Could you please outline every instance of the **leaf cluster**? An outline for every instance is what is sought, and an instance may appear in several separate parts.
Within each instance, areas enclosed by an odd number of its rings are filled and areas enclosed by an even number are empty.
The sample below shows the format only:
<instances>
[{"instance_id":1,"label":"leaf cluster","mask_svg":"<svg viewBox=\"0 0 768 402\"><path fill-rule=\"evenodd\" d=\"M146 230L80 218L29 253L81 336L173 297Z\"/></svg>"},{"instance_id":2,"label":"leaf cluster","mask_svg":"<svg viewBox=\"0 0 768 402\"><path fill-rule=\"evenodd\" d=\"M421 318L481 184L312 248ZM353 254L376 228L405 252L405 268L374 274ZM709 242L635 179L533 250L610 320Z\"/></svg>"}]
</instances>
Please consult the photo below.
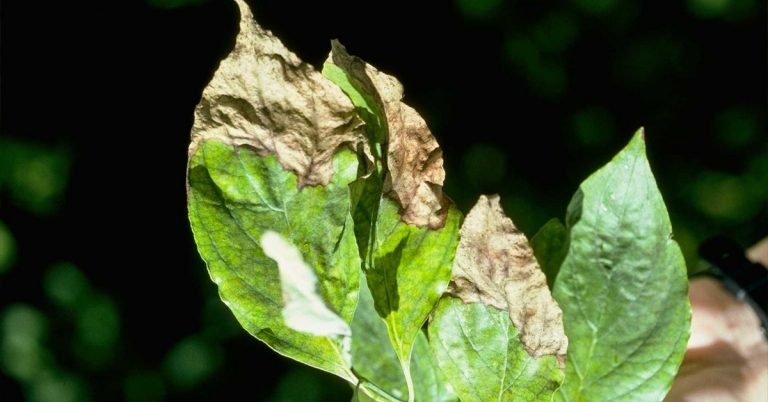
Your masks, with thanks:
<instances>
[{"instance_id":1,"label":"leaf cluster","mask_svg":"<svg viewBox=\"0 0 768 402\"><path fill-rule=\"evenodd\" d=\"M395 401L439 401L662 400L680 364L689 333L690 312L684 261L672 234L669 217L646 158L643 132L639 131L618 155L581 184L567 209L564 223L550 221L529 241L502 212L497 197L482 197L465 218L441 191L445 176L439 145L417 112L402 102L403 90L398 81L350 54L336 41L321 73L300 60L254 20L245 2L237 0L242 16L235 48L219 67L196 110L187 176L189 217L199 251L223 300L247 331L280 354L346 379L354 388L354 400Z\"/></svg>"}]
</instances>

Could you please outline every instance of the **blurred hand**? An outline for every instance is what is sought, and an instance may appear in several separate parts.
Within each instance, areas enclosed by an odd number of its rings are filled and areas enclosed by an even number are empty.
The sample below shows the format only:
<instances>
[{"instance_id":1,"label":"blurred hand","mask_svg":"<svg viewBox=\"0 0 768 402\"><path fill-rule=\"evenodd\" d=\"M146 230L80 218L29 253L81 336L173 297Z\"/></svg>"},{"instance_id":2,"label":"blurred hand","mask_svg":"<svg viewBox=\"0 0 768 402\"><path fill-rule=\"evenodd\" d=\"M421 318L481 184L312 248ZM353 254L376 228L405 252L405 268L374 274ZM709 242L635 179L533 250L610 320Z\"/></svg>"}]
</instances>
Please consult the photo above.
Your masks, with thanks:
<instances>
[{"instance_id":1,"label":"blurred hand","mask_svg":"<svg viewBox=\"0 0 768 402\"><path fill-rule=\"evenodd\" d=\"M691 334L684 360L673 386L665 401L729 402L755 402L768 401L768 340L761 329L759 318L748 304L738 300L715 279L703 277L693 279L690 284L689 295L693 312ZM750 259L768 266L768 237L750 250L748 254Z\"/></svg>"}]
</instances>

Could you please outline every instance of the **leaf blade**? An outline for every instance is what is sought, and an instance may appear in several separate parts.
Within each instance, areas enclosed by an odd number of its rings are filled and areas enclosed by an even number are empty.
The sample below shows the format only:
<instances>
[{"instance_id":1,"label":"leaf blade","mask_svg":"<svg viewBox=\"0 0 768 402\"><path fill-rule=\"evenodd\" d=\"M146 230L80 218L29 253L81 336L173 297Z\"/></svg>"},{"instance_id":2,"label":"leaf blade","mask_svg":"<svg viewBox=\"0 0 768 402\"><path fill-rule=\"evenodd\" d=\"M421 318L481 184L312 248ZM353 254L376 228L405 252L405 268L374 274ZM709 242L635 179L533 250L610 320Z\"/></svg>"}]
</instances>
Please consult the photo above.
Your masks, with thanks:
<instances>
[{"instance_id":1,"label":"leaf blade","mask_svg":"<svg viewBox=\"0 0 768 402\"><path fill-rule=\"evenodd\" d=\"M555 356L532 357L524 349L517 330L506 312L478 303L465 304L456 298L445 297L439 302L429 326L430 342L441 369L462 401L466 402L509 401L549 401L564 378Z\"/></svg>"},{"instance_id":2,"label":"leaf blade","mask_svg":"<svg viewBox=\"0 0 768 402\"><path fill-rule=\"evenodd\" d=\"M214 140L202 142L189 162L189 215L198 250L205 261L212 279L219 287L220 296L246 330L279 353L355 382L355 378L342 354L343 346L339 340L300 333L286 326L282 316L283 301L279 273L275 262L265 255L257 241L266 230L273 230L296 242L309 265L315 269L318 277L318 289L327 303L346 322L350 322L356 306L359 280L359 260L349 209L348 185L355 177L357 158L351 152L342 151L333 158L337 171L327 187L307 187L298 191L296 175L283 169L274 156L259 156L248 148L234 146Z\"/></svg>"},{"instance_id":3,"label":"leaf blade","mask_svg":"<svg viewBox=\"0 0 768 402\"><path fill-rule=\"evenodd\" d=\"M566 220L570 233L569 251L562 264L555 286L554 295L563 308L566 333L572 341L567 358L566 379L559 393L559 400L593 400L597 399L653 401L663 399L682 360L690 330L690 307L687 300L687 280L685 266L680 249L671 237L671 223L646 158L643 134L640 130L630 142L612 161L585 180L569 206Z\"/></svg>"},{"instance_id":4,"label":"leaf blade","mask_svg":"<svg viewBox=\"0 0 768 402\"><path fill-rule=\"evenodd\" d=\"M386 323L390 338L403 368L409 388L412 389L410 369L411 354L415 340L428 316L447 287L451 274L451 268L458 239L458 232L460 213L453 207L448 213L444 227L438 230L418 227L401 222L396 203L382 198L376 228L376 237L372 260L366 271L366 277L374 298L377 313ZM419 295L418 299L411 295Z\"/></svg>"},{"instance_id":5,"label":"leaf blade","mask_svg":"<svg viewBox=\"0 0 768 402\"><path fill-rule=\"evenodd\" d=\"M352 322L352 355L355 374L360 378L360 393L369 398L389 401L407 399L408 389L399 359L390 341L386 325L376 312L372 295L363 277L360 286L360 297L355 317ZM421 401L454 401L456 397L451 394L441 376L425 334L420 330L416 338L411 359L415 399Z\"/></svg>"},{"instance_id":6,"label":"leaf blade","mask_svg":"<svg viewBox=\"0 0 768 402\"><path fill-rule=\"evenodd\" d=\"M458 236L458 227L461 215L442 193L444 174L441 151L422 119L415 111L402 102L402 86L395 78L380 72L360 59L348 54L342 45L334 40L332 52L325 64L323 73L346 93L367 124L368 135L373 143L384 147L373 151L382 157L376 160L375 173L353 185L355 210L353 214L365 273L377 313L386 323L390 339L401 364L409 392L409 400L413 400L415 392L410 368L413 345L424 323L448 284ZM403 299L400 295L415 295L420 297Z\"/></svg>"}]
</instances>

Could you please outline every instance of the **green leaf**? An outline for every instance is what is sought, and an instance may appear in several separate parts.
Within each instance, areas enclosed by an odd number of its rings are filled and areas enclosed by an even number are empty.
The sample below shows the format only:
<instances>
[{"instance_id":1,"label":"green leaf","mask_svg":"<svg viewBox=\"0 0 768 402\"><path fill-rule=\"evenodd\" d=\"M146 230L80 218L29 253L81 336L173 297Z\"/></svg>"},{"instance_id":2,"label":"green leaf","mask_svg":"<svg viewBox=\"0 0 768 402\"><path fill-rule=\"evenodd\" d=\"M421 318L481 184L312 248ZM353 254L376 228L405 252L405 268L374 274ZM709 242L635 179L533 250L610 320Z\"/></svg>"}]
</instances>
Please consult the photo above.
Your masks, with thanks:
<instances>
[{"instance_id":1,"label":"green leaf","mask_svg":"<svg viewBox=\"0 0 768 402\"><path fill-rule=\"evenodd\" d=\"M627 146L609 163L583 182L568 208L566 220L570 235L570 245L555 284L554 295L563 310L566 333L570 341L567 358L566 379L559 393L559 401L661 401L669 389L684 354L690 331L690 308L687 296L686 269L680 249L673 239L669 217L646 158L643 132L639 131Z\"/></svg>"},{"instance_id":2,"label":"green leaf","mask_svg":"<svg viewBox=\"0 0 768 402\"><path fill-rule=\"evenodd\" d=\"M510 319L508 313L480 303L465 304L457 298L445 297L440 301L429 326L430 341L441 369L462 402L513 401L550 401L553 394L562 381L563 375L555 356L532 357L525 350L519 339L519 333Z\"/></svg>"},{"instance_id":3,"label":"green leaf","mask_svg":"<svg viewBox=\"0 0 768 402\"><path fill-rule=\"evenodd\" d=\"M399 401L406 399L409 391L398 358L389 339L387 328L383 320L377 315L372 297L366 281L362 281L360 287L360 297L352 324L352 360L355 374L360 380L358 391L358 400ZM415 391L415 399L419 401L454 401L455 397L448 389L442 378L424 332L417 333L411 358L412 374Z\"/></svg>"},{"instance_id":4,"label":"green leaf","mask_svg":"<svg viewBox=\"0 0 768 402\"><path fill-rule=\"evenodd\" d=\"M376 312L373 299L365 279L361 277L359 300L352 324L352 364L356 375L360 380L360 386L368 398L378 398L385 401L390 400L401 400L407 396L407 387L400 363L389 339L386 325Z\"/></svg>"},{"instance_id":5,"label":"green leaf","mask_svg":"<svg viewBox=\"0 0 768 402\"><path fill-rule=\"evenodd\" d=\"M366 90L364 85L348 75L343 69L329 61L323 64L322 74L341 89L349 98L358 114L365 123L368 133L368 137L373 143L382 144L386 142L387 132L384 116L383 106L380 100L375 99L373 95ZM336 47L341 46L336 40L332 42ZM378 152L376 156L380 158L382 153Z\"/></svg>"},{"instance_id":6,"label":"green leaf","mask_svg":"<svg viewBox=\"0 0 768 402\"><path fill-rule=\"evenodd\" d=\"M458 398L451 390L442 372L425 333L421 330L417 336L415 341L411 359L411 373L414 384L416 401L454 402L458 402Z\"/></svg>"},{"instance_id":7,"label":"green leaf","mask_svg":"<svg viewBox=\"0 0 768 402\"><path fill-rule=\"evenodd\" d=\"M396 79L380 72L360 59L349 55L340 43L333 41L333 50L323 69L323 74L345 92L366 124L367 135L373 144L384 144L384 150L373 146L377 167L369 177L359 180L352 186L354 217L358 242L368 286L371 290L376 312L385 322L390 339L405 375L409 401L416 397L411 369L411 355L414 343L425 321L450 281L452 262L458 240L458 229L461 215L442 194L441 186L444 176L441 151L423 120L415 111L402 102L402 87Z\"/></svg>"},{"instance_id":8,"label":"green leaf","mask_svg":"<svg viewBox=\"0 0 768 402\"><path fill-rule=\"evenodd\" d=\"M281 313L284 305L278 268L274 261L266 256L259 244L259 238L268 230L274 231L291 240L300 251L307 264L314 269L318 279L318 291L328 306L346 322L351 322L357 304L360 262L350 212L350 198L348 186L357 176L357 156L346 150L339 151L332 159L335 172L327 186L304 187L299 191L296 175L284 169L274 156L260 156L247 146L236 146L210 139L200 144L190 160L188 182L190 220L199 251L207 264L212 280L218 284L221 297L247 331L280 353L309 365L338 375L354 383L356 380L344 358L342 342L335 337L313 336L287 327Z\"/></svg>"},{"instance_id":9,"label":"green leaf","mask_svg":"<svg viewBox=\"0 0 768 402\"><path fill-rule=\"evenodd\" d=\"M411 381L410 368L411 353L415 340L428 316L445 290L450 279L452 262L457 245L460 214L454 207L450 209L444 228L437 230L416 227L402 222L395 203L386 199L382 199L376 224L375 244L372 259L366 269L366 277L374 299L374 306L378 314L386 323L390 339L401 362L407 383Z\"/></svg>"},{"instance_id":10,"label":"green leaf","mask_svg":"<svg viewBox=\"0 0 768 402\"><path fill-rule=\"evenodd\" d=\"M349 353L351 337L351 329L348 323L328 308L322 298L317 292L317 277L311 267L307 265L298 249L276 232L268 230L261 236L260 244L265 254L276 262L278 266L282 292L285 303L282 311L285 324L289 327L298 331L318 336L341 337L344 347L342 351L345 359L351 366L351 357Z\"/></svg>"},{"instance_id":11,"label":"green leaf","mask_svg":"<svg viewBox=\"0 0 768 402\"><path fill-rule=\"evenodd\" d=\"M568 233L567 229L556 217L548 221L531 239L530 243L539 264L547 279L548 288L552 290L561 265L568 251Z\"/></svg>"}]
</instances>

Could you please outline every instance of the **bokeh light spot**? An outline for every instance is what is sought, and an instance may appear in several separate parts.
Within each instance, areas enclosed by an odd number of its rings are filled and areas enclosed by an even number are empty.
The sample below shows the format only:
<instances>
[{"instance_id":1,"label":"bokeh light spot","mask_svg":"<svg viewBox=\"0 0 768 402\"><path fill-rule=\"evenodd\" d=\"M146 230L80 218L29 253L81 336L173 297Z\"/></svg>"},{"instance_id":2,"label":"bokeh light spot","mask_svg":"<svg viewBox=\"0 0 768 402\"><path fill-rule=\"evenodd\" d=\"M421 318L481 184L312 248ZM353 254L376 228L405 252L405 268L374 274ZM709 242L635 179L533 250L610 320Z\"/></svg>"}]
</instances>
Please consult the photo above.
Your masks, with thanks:
<instances>
[{"instance_id":1,"label":"bokeh light spot","mask_svg":"<svg viewBox=\"0 0 768 402\"><path fill-rule=\"evenodd\" d=\"M55 149L50 149L16 140L0 140L0 184L10 195L13 202L19 207L37 214L49 214L55 211L60 205L68 178L70 161L68 154L61 150Z\"/></svg>"},{"instance_id":2,"label":"bokeh light spot","mask_svg":"<svg viewBox=\"0 0 768 402\"><path fill-rule=\"evenodd\" d=\"M75 325L76 330L73 348L74 354L85 364L95 369L102 368L113 359L119 337L120 325L120 318L119 313L113 301L106 296L101 295L90 298L77 313Z\"/></svg>"},{"instance_id":3,"label":"bokeh light spot","mask_svg":"<svg viewBox=\"0 0 768 402\"><path fill-rule=\"evenodd\" d=\"M744 222L756 214L761 205L761 199L750 195L749 190L751 183L740 176L726 174L719 172L709 171L701 174L692 184L692 200L696 208L715 222L734 223Z\"/></svg>"},{"instance_id":4,"label":"bokeh light spot","mask_svg":"<svg viewBox=\"0 0 768 402\"><path fill-rule=\"evenodd\" d=\"M584 145L589 146L594 146L604 144L615 136L616 132L615 124L612 117L608 111L600 107L590 107L581 110L573 115L571 123L573 132L577 140Z\"/></svg>"},{"instance_id":5,"label":"bokeh light spot","mask_svg":"<svg viewBox=\"0 0 768 402\"><path fill-rule=\"evenodd\" d=\"M23 382L30 382L47 370L51 363L51 358L47 349L43 346L43 342L47 335L48 327L47 318L35 308L22 304L14 304L6 307L0 318L0 361L4 372L11 377Z\"/></svg>"},{"instance_id":6,"label":"bokeh light spot","mask_svg":"<svg viewBox=\"0 0 768 402\"><path fill-rule=\"evenodd\" d=\"M89 399L85 384L77 377L73 375L60 372L55 374L50 374L43 376L34 382L28 392L28 397L30 402L84 402Z\"/></svg>"},{"instance_id":7,"label":"bokeh light spot","mask_svg":"<svg viewBox=\"0 0 768 402\"><path fill-rule=\"evenodd\" d=\"M474 144L464 154L462 158L462 172L468 182L472 183L481 189L487 186L496 185L502 181L506 173L506 155L500 151L498 147L482 144Z\"/></svg>"},{"instance_id":8,"label":"bokeh light spot","mask_svg":"<svg viewBox=\"0 0 768 402\"><path fill-rule=\"evenodd\" d=\"M218 370L222 360L222 353L219 348L196 336L190 336L176 344L170 351L166 357L164 364L167 373L174 384L182 388L189 388L196 385Z\"/></svg>"},{"instance_id":9,"label":"bokeh light spot","mask_svg":"<svg viewBox=\"0 0 768 402\"><path fill-rule=\"evenodd\" d=\"M348 388L340 381L321 372L304 367L297 367L284 374L275 388L269 402L293 402L297 401L308 402L316 402L342 400L348 400L350 392Z\"/></svg>"},{"instance_id":10,"label":"bokeh light spot","mask_svg":"<svg viewBox=\"0 0 768 402\"><path fill-rule=\"evenodd\" d=\"M558 11L547 16L537 23L533 31L533 36L540 50L548 52L562 52L575 41L578 35L579 28L577 20L571 15L563 12Z\"/></svg>"},{"instance_id":11,"label":"bokeh light spot","mask_svg":"<svg viewBox=\"0 0 768 402\"><path fill-rule=\"evenodd\" d=\"M55 304L62 308L68 309L72 309L82 305L86 301L90 295L91 290L87 278L77 267L70 263L66 262L62 262L54 265L47 271L43 279L43 287L49 299Z\"/></svg>"},{"instance_id":12,"label":"bokeh light spot","mask_svg":"<svg viewBox=\"0 0 768 402\"><path fill-rule=\"evenodd\" d=\"M689 11L694 15L698 17L704 17L704 18L721 16L725 14L731 5L731 0L688 0Z\"/></svg>"},{"instance_id":13,"label":"bokeh light spot","mask_svg":"<svg viewBox=\"0 0 768 402\"><path fill-rule=\"evenodd\" d=\"M498 10L502 4L502 0L456 0L456 4L463 15L469 18L486 18L494 15Z\"/></svg>"},{"instance_id":14,"label":"bokeh light spot","mask_svg":"<svg viewBox=\"0 0 768 402\"><path fill-rule=\"evenodd\" d=\"M15 262L16 256L16 241L10 229L0 220L0 274L1 274L9 270Z\"/></svg>"},{"instance_id":15,"label":"bokeh light spot","mask_svg":"<svg viewBox=\"0 0 768 402\"><path fill-rule=\"evenodd\" d=\"M158 402L164 400L166 392L164 381L160 373L153 371L143 371L130 374L125 378L123 386L125 402Z\"/></svg>"},{"instance_id":16,"label":"bokeh light spot","mask_svg":"<svg viewBox=\"0 0 768 402\"><path fill-rule=\"evenodd\" d=\"M542 63L537 67L528 70L528 76L529 84L533 91L541 97L548 99L552 99L560 97L565 91L567 83L567 75L564 67L559 63Z\"/></svg>"},{"instance_id":17,"label":"bokeh light spot","mask_svg":"<svg viewBox=\"0 0 768 402\"><path fill-rule=\"evenodd\" d=\"M587 13L599 15L609 13L620 3L616 0L574 0L574 3Z\"/></svg>"},{"instance_id":18,"label":"bokeh light spot","mask_svg":"<svg viewBox=\"0 0 768 402\"><path fill-rule=\"evenodd\" d=\"M733 149L738 149L749 145L752 140L756 138L759 131L759 124L754 113L742 107L732 107L720 113L716 118L715 125L717 135L720 142L727 147Z\"/></svg>"},{"instance_id":19,"label":"bokeh light spot","mask_svg":"<svg viewBox=\"0 0 768 402\"><path fill-rule=\"evenodd\" d=\"M507 37L504 45L507 58L514 65L526 71L539 65L540 61L540 55L535 43L530 39L521 35Z\"/></svg>"}]
</instances>

